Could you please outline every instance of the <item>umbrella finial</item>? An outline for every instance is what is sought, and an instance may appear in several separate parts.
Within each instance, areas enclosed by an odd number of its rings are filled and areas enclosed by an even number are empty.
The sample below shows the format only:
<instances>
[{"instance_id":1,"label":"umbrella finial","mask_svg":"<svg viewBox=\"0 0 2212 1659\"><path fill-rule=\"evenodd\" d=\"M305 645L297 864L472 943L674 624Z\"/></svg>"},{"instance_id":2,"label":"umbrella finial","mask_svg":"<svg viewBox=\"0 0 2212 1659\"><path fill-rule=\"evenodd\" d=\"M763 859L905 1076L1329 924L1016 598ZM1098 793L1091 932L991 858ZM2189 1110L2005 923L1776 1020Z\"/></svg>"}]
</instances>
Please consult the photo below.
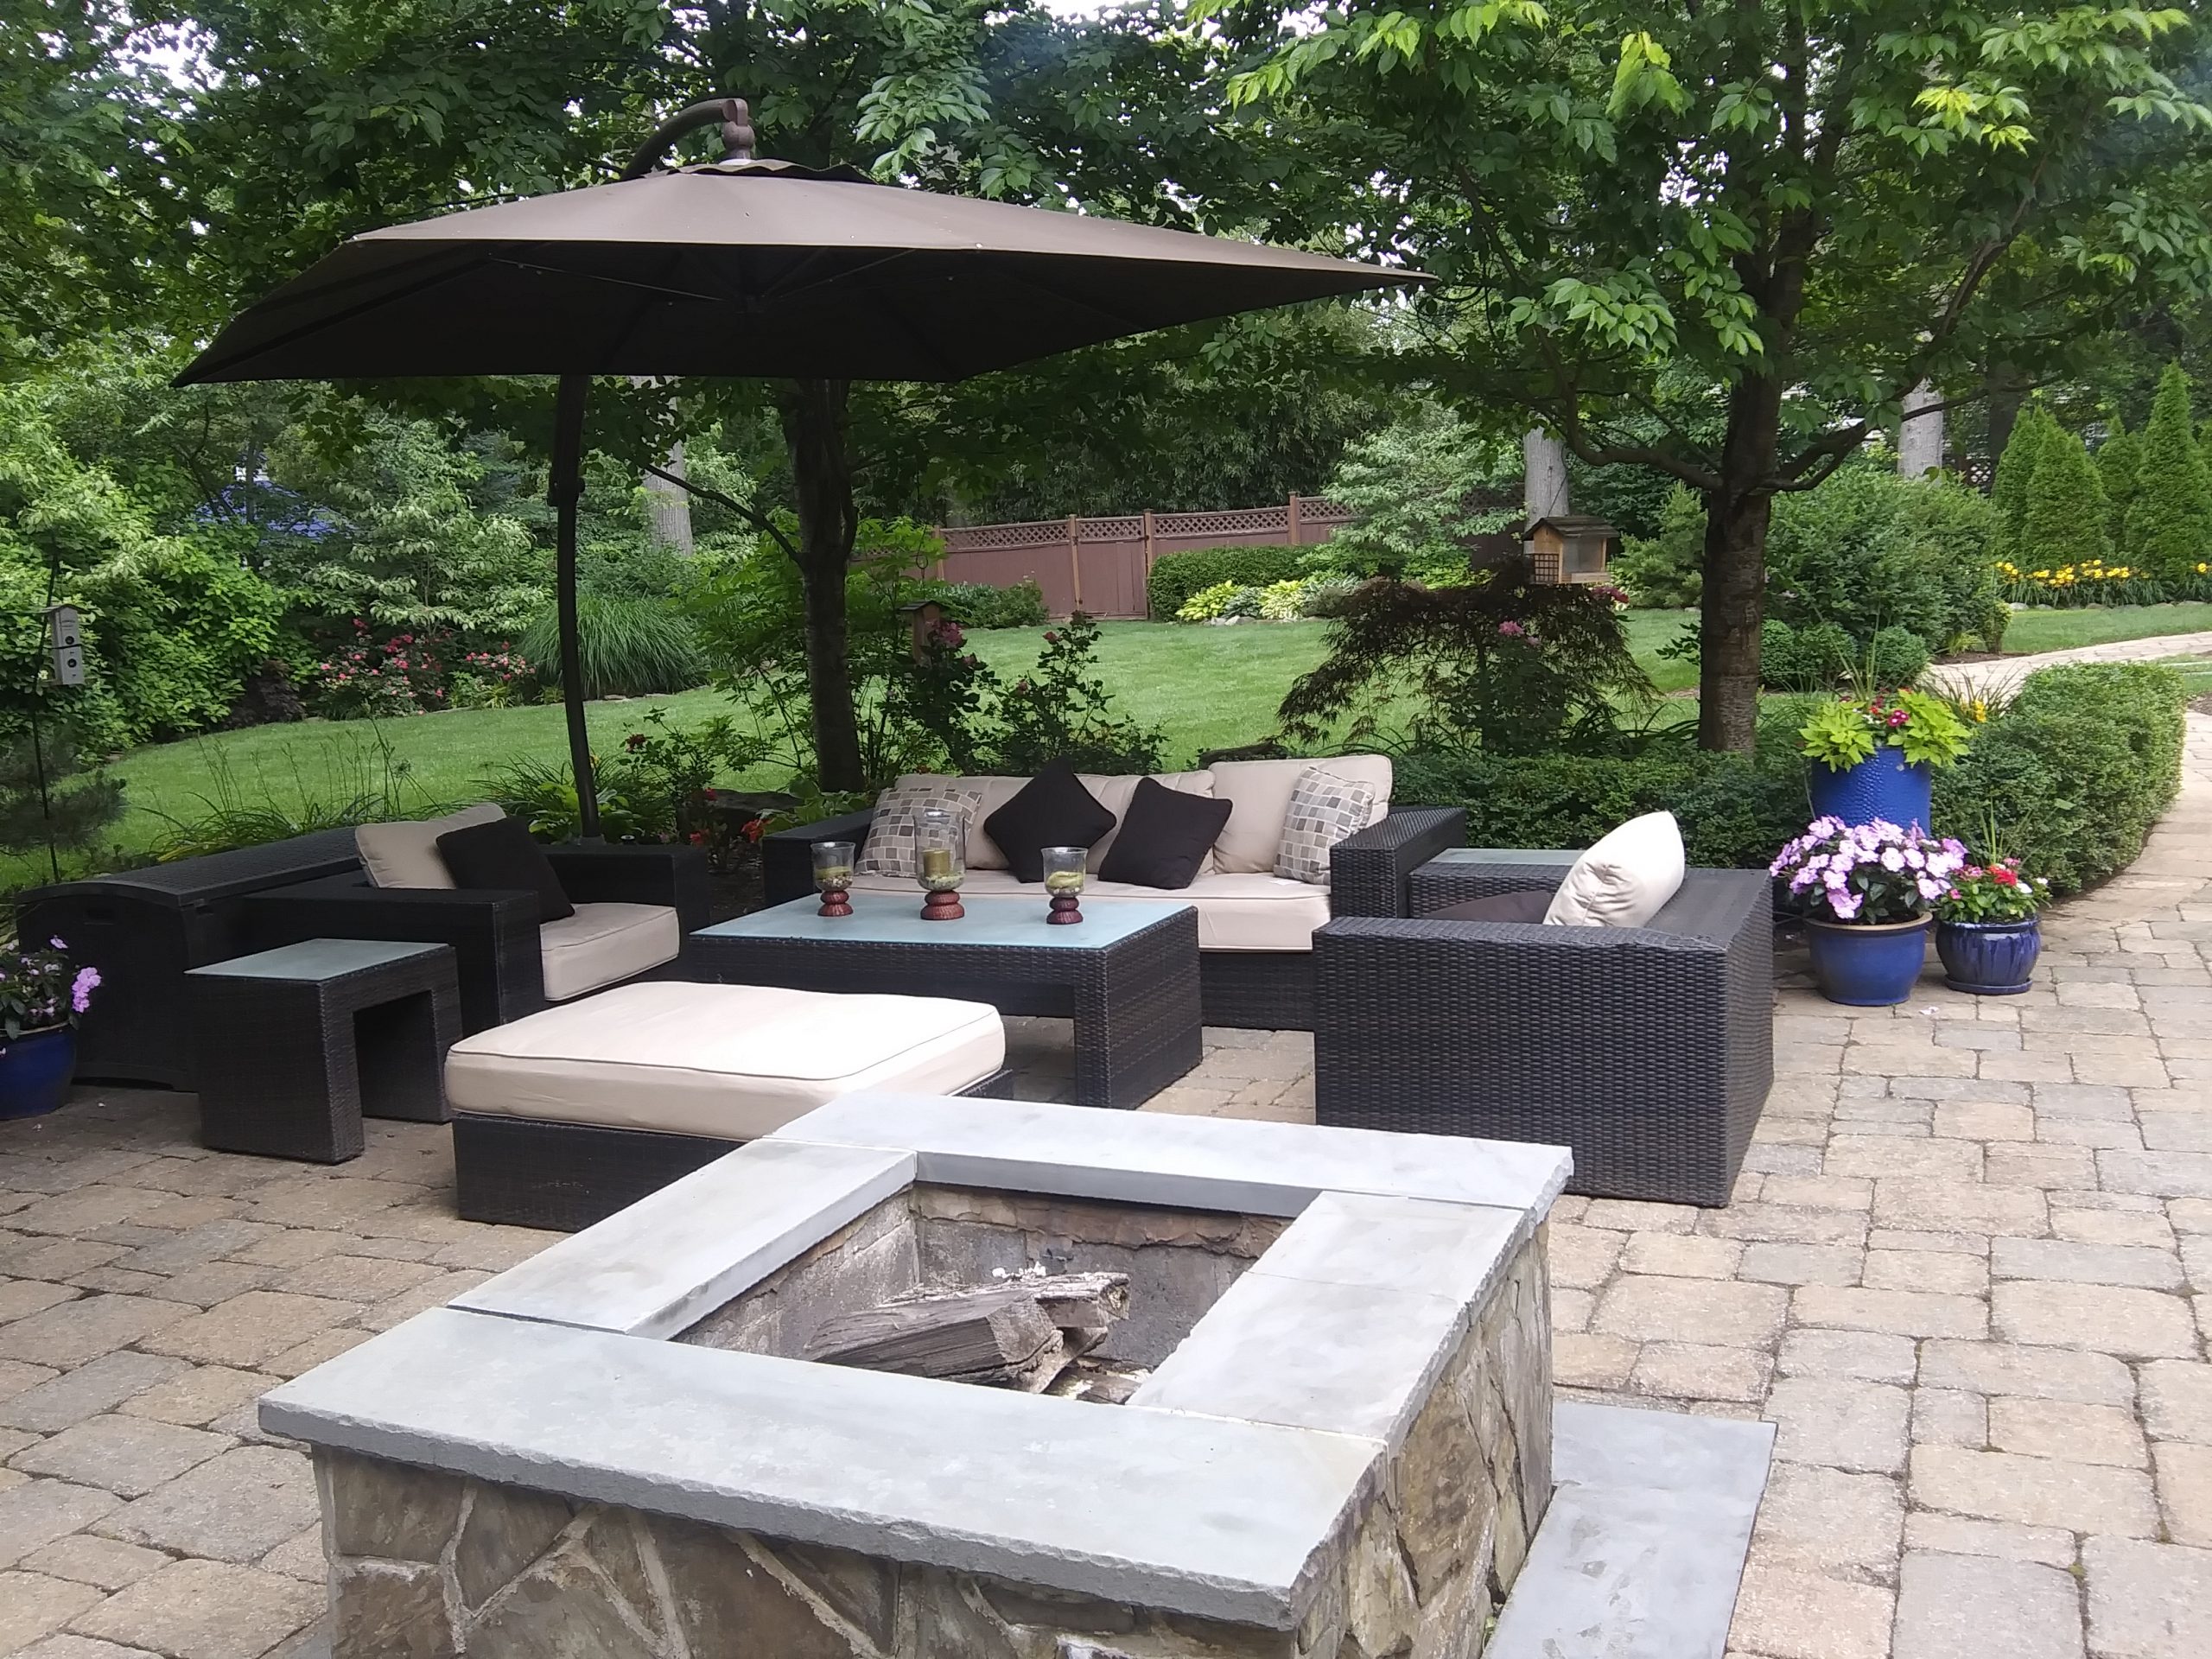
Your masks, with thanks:
<instances>
[{"instance_id":1,"label":"umbrella finial","mask_svg":"<svg viewBox=\"0 0 2212 1659\"><path fill-rule=\"evenodd\" d=\"M721 136L724 147L723 162L753 160L756 135L752 125L748 103L741 98L731 98L722 101Z\"/></svg>"}]
</instances>

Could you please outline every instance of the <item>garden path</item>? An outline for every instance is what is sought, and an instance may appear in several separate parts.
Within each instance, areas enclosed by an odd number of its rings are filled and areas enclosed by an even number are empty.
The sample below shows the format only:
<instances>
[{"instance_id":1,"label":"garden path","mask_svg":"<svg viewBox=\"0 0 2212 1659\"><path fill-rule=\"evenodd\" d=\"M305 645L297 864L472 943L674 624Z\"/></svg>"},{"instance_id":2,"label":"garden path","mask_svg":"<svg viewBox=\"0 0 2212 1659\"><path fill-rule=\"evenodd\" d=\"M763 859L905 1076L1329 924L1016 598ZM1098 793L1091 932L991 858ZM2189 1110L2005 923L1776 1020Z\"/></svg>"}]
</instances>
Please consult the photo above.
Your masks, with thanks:
<instances>
[{"instance_id":1,"label":"garden path","mask_svg":"<svg viewBox=\"0 0 2212 1659\"><path fill-rule=\"evenodd\" d=\"M2184 792L2129 871L2053 913L2035 989L2020 999L1970 999L1929 980L1899 1010L1840 1011L1787 976L1776 1010L1779 1076L1732 1205L1721 1211L1567 1198L1551 1224L1556 1357L1561 1385L1585 1397L1776 1421L1778 1447L1732 1634L1732 1659L2193 1659L2212 1652L2212 717L2191 715ZM54 1119L0 1127L0 1654L17 1659L309 1659L327 1653L317 1503L304 1458L259 1432L251 1402L261 1391L543 1247L545 1235L454 1220L448 1136L429 1126L373 1122L365 1157L329 1170L202 1152L188 1096L88 1089ZM1300 1033L1211 1032L1204 1065L1150 1109L1311 1119L1311 1040ZM1022 1020L1013 1033L1024 1093L1048 1098L1066 1086L1065 1029Z\"/></svg>"},{"instance_id":2,"label":"garden path","mask_svg":"<svg viewBox=\"0 0 2212 1659\"><path fill-rule=\"evenodd\" d=\"M2212 657L2212 631L2117 641L2067 650L1942 665L1929 670L1924 679L1963 695L2012 690L2031 673L2045 667L2070 664L2145 662L2182 658Z\"/></svg>"}]
</instances>

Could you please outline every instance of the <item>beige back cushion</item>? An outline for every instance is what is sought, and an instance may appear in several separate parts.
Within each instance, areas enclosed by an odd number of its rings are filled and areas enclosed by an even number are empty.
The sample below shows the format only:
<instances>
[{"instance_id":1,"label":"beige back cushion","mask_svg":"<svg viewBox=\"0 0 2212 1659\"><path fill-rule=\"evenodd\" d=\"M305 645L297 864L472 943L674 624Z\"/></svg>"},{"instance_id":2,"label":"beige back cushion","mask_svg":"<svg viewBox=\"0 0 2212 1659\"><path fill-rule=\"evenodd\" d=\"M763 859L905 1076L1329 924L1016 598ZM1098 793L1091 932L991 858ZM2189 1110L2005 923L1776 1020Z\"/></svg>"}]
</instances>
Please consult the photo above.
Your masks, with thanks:
<instances>
[{"instance_id":1,"label":"beige back cushion","mask_svg":"<svg viewBox=\"0 0 2212 1659\"><path fill-rule=\"evenodd\" d=\"M1027 778L989 775L963 775L953 780L963 789L976 791L981 798L970 822L965 845L965 866L971 870L1003 870L1008 868L1007 857L984 830L985 820L1007 804L1030 781Z\"/></svg>"},{"instance_id":2,"label":"beige back cushion","mask_svg":"<svg viewBox=\"0 0 2212 1659\"><path fill-rule=\"evenodd\" d=\"M1232 812L1213 849L1219 871L1234 874L1274 874L1292 798L1301 775L1318 764L1345 781L1364 784L1376 791L1368 822L1370 826L1388 812L1393 778L1392 763L1386 755L1349 755L1322 760L1298 759L1216 762L1211 769L1214 798L1231 801Z\"/></svg>"},{"instance_id":3,"label":"beige back cushion","mask_svg":"<svg viewBox=\"0 0 2212 1659\"><path fill-rule=\"evenodd\" d=\"M1680 889L1685 875L1686 855L1678 824L1671 812L1657 811L1632 819L1612 830L1579 857L1557 891L1542 919L1546 924L1583 926L1643 927Z\"/></svg>"},{"instance_id":4,"label":"beige back cushion","mask_svg":"<svg viewBox=\"0 0 2212 1659\"><path fill-rule=\"evenodd\" d=\"M355 834L357 852L373 885L379 887L452 889L456 886L436 847L437 837L450 831L500 819L505 814L499 806L486 802L441 817L427 820L358 825Z\"/></svg>"},{"instance_id":5,"label":"beige back cushion","mask_svg":"<svg viewBox=\"0 0 2212 1659\"><path fill-rule=\"evenodd\" d=\"M1079 781L1116 816L1116 828L1090 849L1086 868L1095 874L1120 833L1140 780L1139 776L1106 776L1079 773ZM1213 792L1211 772L1202 771L1154 775L1153 780L1162 786L1180 792L1211 798ZM1218 868L1210 849L1196 873L1200 876L1215 874Z\"/></svg>"}]
</instances>

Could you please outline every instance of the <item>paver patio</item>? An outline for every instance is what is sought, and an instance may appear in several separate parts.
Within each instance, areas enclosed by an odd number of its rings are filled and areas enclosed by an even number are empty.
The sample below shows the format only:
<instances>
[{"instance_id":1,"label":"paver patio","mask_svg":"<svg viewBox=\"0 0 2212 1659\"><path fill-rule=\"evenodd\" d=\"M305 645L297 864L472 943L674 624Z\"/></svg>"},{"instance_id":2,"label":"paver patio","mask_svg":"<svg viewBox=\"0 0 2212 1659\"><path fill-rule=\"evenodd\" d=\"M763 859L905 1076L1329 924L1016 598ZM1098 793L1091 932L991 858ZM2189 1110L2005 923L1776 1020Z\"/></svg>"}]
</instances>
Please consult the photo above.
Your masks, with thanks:
<instances>
[{"instance_id":1,"label":"paver patio","mask_svg":"<svg viewBox=\"0 0 2212 1659\"><path fill-rule=\"evenodd\" d=\"M2193 715L2184 794L2132 870L2051 916L2036 989L2020 999L1970 999L1929 980L1898 1010L1846 1013L1791 984L1777 1003L1779 1078L1730 1209L1562 1199L1551 1228L1559 1381L1582 1396L1775 1421L1778 1448L1733 1630L1736 1659L2197 1659L2212 1651L2212 718ZM322 1566L313 1487L303 1457L258 1433L251 1403L260 1392L543 1247L548 1235L456 1221L444 1133L424 1126L372 1122L365 1157L330 1170L201 1152L188 1096L89 1090L52 1120L0 1127L0 1652L51 1659L232 1659L321 1652ZM1149 1109L1300 1119L1312 1115L1311 1040L1297 1033L1211 1033L1204 1065ZM1019 1021L1013 1043L1025 1093L1049 1097L1065 1084L1061 1030Z\"/></svg>"}]
</instances>

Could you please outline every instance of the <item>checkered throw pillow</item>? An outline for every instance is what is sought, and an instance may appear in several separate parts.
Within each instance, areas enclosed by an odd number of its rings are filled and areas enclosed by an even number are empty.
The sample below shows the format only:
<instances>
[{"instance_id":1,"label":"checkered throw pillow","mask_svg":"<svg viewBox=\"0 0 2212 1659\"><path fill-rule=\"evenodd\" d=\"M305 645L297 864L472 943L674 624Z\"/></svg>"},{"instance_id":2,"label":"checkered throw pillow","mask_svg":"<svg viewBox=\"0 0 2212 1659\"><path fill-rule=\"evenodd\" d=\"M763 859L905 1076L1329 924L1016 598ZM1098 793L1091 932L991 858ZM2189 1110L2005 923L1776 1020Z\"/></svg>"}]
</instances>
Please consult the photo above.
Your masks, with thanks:
<instances>
[{"instance_id":1,"label":"checkered throw pillow","mask_svg":"<svg viewBox=\"0 0 2212 1659\"><path fill-rule=\"evenodd\" d=\"M968 827L982 800L981 791L949 778L914 774L902 777L879 796L866 843L856 867L857 874L912 880L918 878L919 836L924 810L940 805L951 812L958 823L960 844L965 844Z\"/></svg>"},{"instance_id":2,"label":"checkered throw pillow","mask_svg":"<svg viewBox=\"0 0 2212 1659\"><path fill-rule=\"evenodd\" d=\"M1327 887L1331 875L1331 852L1337 844L1365 827L1376 796L1371 785L1342 779L1318 766L1303 772L1294 787L1274 867L1275 876Z\"/></svg>"}]
</instances>

